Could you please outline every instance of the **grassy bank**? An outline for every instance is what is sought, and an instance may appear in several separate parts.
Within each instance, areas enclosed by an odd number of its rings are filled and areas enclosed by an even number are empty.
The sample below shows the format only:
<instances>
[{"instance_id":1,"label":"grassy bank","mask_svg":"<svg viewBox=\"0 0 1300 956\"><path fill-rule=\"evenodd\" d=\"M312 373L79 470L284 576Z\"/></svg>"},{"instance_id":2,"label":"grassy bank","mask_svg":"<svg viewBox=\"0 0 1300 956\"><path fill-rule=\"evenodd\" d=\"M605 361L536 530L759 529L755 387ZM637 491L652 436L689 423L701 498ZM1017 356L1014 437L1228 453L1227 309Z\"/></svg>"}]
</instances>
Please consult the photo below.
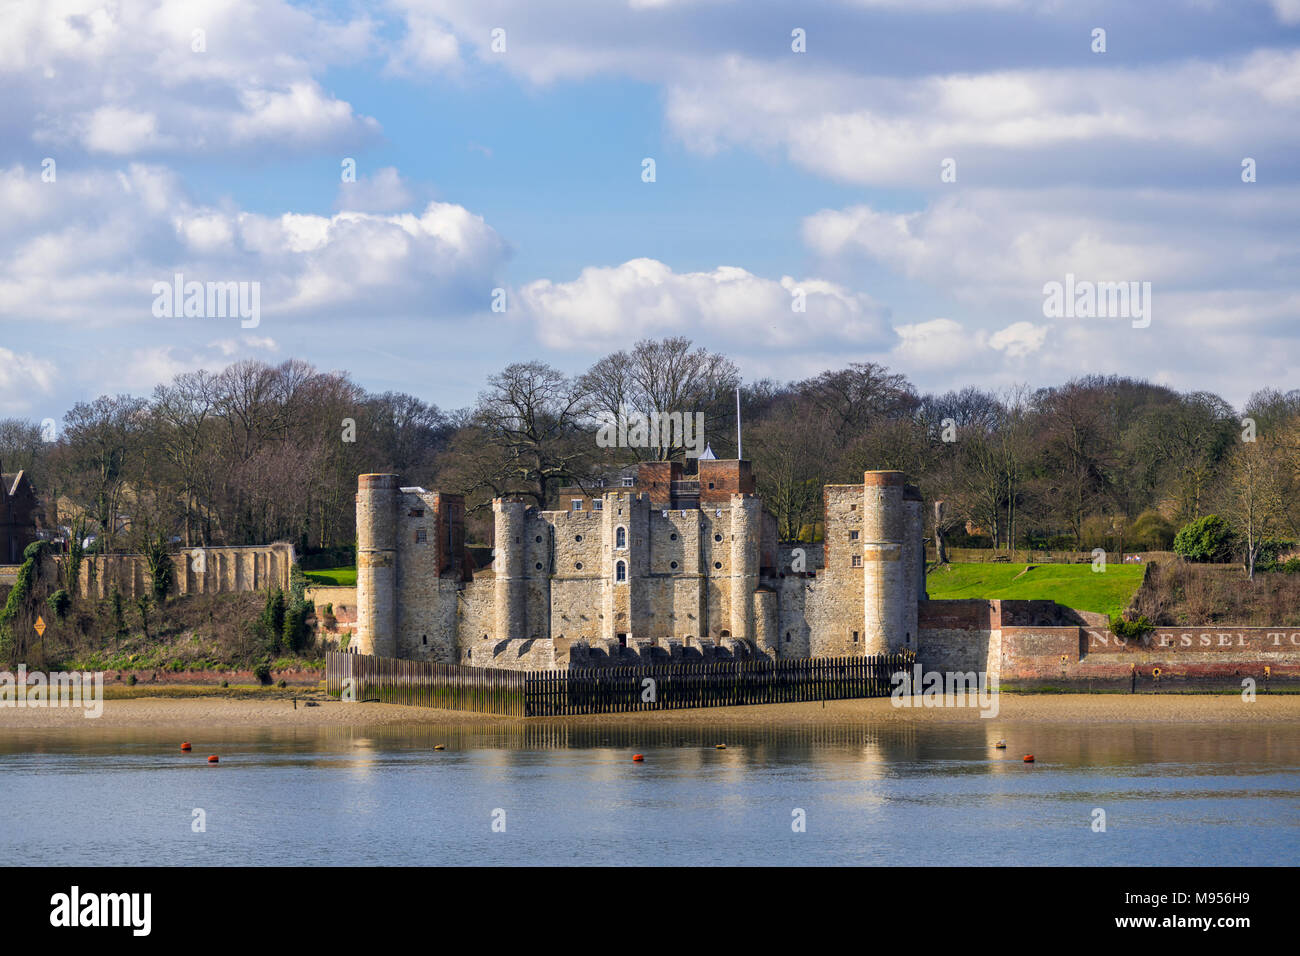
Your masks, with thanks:
<instances>
[{"instance_id":1,"label":"grassy bank","mask_svg":"<svg viewBox=\"0 0 1300 956\"><path fill-rule=\"evenodd\" d=\"M936 568L927 575L926 587L931 599L948 600L963 599L1050 600L1075 609L1112 615L1117 614L1129 605L1142 582L1144 565L1108 564L1104 572L1093 572L1091 564L1065 564L1033 565L1002 563L960 563Z\"/></svg>"},{"instance_id":2,"label":"grassy bank","mask_svg":"<svg viewBox=\"0 0 1300 956\"><path fill-rule=\"evenodd\" d=\"M77 599L62 618L44 608L45 632L39 636L25 623L22 646L14 655L33 669L119 672L155 672L161 674L246 671L265 664L273 671L323 670L325 648L319 644L291 652L281 639L272 641L257 625L266 603L266 595L259 592L177 596L142 609L136 602L123 601L116 609L112 601Z\"/></svg>"},{"instance_id":3,"label":"grassy bank","mask_svg":"<svg viewBox=\"0 0 1300 956\"><path fill-rule=\"evenodd\" d=\"M310 584L325 586L356 587L357 568L353 566L302 572Z\"/></svg>"}]
</instances>

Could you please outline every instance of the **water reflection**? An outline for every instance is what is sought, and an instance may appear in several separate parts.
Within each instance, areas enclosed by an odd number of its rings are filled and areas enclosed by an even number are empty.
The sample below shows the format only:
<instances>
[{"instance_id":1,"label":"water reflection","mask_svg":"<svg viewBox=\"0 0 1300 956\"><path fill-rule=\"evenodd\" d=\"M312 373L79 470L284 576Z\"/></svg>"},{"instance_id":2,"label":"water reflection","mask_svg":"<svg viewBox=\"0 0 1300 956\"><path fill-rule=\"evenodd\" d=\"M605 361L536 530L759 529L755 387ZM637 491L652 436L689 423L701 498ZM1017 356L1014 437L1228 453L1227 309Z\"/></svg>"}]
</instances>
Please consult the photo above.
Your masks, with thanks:
<instances>
[{"instance_id":1,"label":"water reflection","mask_svg":"<svg viewBox=\"0 0 1300 956\"><path fill-rule=\"evenodd\" d=\"M627 723L582 726L563 721L447 726L224 729L193 737L194 754L182 754L174 735L153 730L17 731L0 739L0 774L7 800L0 812L0 848L14 861L54 863L51 846L73 847L58 858L68 863L494 864L559 863L1055 863L1295 863L1300 857L1300 736L1288 725L1229 726L1150 724L1075 726L990 720L970 725L889 724L719 728L705 723L638 727ZM1088 826L1096 807L1106 808L1109 832L1095 835ZM189 831L194 807L207 811L207 833ZM508 817L506 833L492 833L489 821L498 808ZM790 830L795 808L807 814L806 833ZM220 765L206 765L207 753L220 753ZM52 823L67 840L49 840Z\"/></svg>"}]
</instances>

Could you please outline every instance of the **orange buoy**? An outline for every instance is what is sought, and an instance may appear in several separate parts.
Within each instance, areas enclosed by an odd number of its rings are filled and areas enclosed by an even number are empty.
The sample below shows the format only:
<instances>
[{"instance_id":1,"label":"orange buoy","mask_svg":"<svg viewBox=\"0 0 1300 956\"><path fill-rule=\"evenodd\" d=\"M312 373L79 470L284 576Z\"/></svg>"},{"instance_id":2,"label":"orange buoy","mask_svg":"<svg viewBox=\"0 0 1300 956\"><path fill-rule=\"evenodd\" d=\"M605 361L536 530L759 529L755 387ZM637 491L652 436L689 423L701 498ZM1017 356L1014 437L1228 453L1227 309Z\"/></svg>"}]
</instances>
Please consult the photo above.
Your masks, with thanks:
<instances>
[{"instance_id":1,"label":"orange buoy","mask_svg":"<svg viewBox=\"0 0 1300 956\"><path fill-rule=\"evenodd\" d=\"M1023 757L1023 761L1026 763L1031 763L1035 762L1035 758L1033 754L1028 754Z\"/></svg>"},{"instance_id":2,"label":"orange buoy","mask_svg":"<svg viewBox=\"0 0 1300 956\"><path fill-rule=\"evenodd\" d=\"M715 749L719 750L723 750L727 749L726 744L720 743L715 746Z\"/></svg>"},{"instance_id":3,"label":"orange buoy","mask_svg":"<svg viewBox=\"0 0 1300 956\"><path fill-rule=\"evenodd\" d=\"M445 750L445 745L439 744L440 745L435 745L434 750L436 751L440 751Z\"/></svg>"},{"instance_id":4,"label":"orange buoy","mask_svg":"<svg viewBox=\"0 0 1300 956\"><path fill-rule=\"evenodd\" d=\"M218 763L220 758L216 755L210 755L207 759L207 763Z\"/></svg>"},{"instance_id":5,"label":"orange buoy","mask_svg":"<svg viewBox=\"0 0 1300 956\"><path fill-rule=\"evenodd\" d=\"M180 749L185 752L188 752L192 750L192 745L188 742L183 742Z\"/></svg>"},{"instance_id":6,"label":"orange buoy","mask_svg":"<svg viewBox=\"0 0 1300 956\"><path fill-rule=\"evenodd\" d=\"M633 758L632 758L634 762L644 762L644 754L634 754Z\"/></svg>"},{"instance_id":7,"label":"orange buoy","mask_svg":"<svg viewBox=\"0 0 1300 956\"><path fill-rule=\"evenodd\" d=\"M1006 742L1003 740L999 740L995 745L995 749L1006 749Z\"/></svg>"}]
</instances>

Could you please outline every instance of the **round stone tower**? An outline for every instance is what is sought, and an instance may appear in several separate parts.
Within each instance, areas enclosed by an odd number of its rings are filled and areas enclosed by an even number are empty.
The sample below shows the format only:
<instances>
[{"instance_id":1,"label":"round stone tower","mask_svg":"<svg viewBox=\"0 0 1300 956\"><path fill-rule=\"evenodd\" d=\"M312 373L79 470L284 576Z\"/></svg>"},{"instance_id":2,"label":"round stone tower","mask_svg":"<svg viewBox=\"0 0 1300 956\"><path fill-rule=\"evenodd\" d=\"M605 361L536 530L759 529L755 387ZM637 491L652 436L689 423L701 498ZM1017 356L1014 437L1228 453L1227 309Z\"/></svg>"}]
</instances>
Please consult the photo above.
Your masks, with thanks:
<instances>
[{"instance_id":1,"label":"round stone tower","mask_svg":"<svg viewBox=\"0 0 1300 956\"><path fill-rule=\"evenodd\" d=\"M494 607L496 632L492 636L493 640L526 638L526 583L524 573L524 535L526 530L527 506L523 501L497 498L493 500L494 520L494 557L492 566L495 577Z\"/></svg>"},{"instance_id":2,"label":"round stone tower","mask_svg":"<svg viewBox=\"0 0 1300 956\"><path fill-rule=\"evenodd\" d=\"M896 652L904 649L909 635L908 601L909 583L914 588L915 569L907 565L904 545L907 533L907 509L905 503L905 475L899 471L867 471L864 476L863 548L865 653L869 655ZM915 641L915 624L910 627L910 638ZM915 620L915 603L913 599L911 619Z\"/></svg>"},{"instance_id":3,"label":"round stone tower","mask_svg":"<svg viewBox=\"0 0 1300 956\"><path fill-rule=\"evenodd\" d=\"M356 500L357 528L357 648L360 653L389 657L397 657L397 502L401 477L393 474L364 474L359 476Z\"/></svg>"},{"instance_id":4,"label":"round stone tower","mask_svg":"<svg viewBox=\"0 0 1300 956\"><path fill-rule=\"evenodd\" d=\"M754 628L755 593L759 583L761 540L762 503L757 497L734 493L731 498L731 549L730 560L732 577L731 614L730 628L732 637L739 641L755 639Z\"/></svg>"}]
</instances>

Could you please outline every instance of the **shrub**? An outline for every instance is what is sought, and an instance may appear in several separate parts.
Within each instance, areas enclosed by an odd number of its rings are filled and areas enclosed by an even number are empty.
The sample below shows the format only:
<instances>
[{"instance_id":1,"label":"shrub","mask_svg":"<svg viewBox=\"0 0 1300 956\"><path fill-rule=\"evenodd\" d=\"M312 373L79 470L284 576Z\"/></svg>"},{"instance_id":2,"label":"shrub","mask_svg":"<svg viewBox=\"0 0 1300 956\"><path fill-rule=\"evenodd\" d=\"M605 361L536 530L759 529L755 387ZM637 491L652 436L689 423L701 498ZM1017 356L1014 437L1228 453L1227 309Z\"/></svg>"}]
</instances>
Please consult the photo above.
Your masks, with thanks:
<instances>
[{"instance_id":1,"label":"shrub","mask_svg":"<svg viewBox=\"0 0 1300 956\"><path fill-rule=\"evenodd\" d=\"M1177 530L1172 523L1157 511L1149 510L1139 515L1128 531L1128 545L1132 550L1153 551L1165 551L1171 548Z\"/></svg>"},{"instance_id":2,"label":"shrub","mask_svg":"<svg viewBox=\"0 0 1300 956\"><path fill-rule=\"evenodd\" d=\"M45 601L58 620L63 620L71 603L71 598L67 590L61 588L52 593Z\"/></svg>"},{"instance_id":3,"label":"shrub","mask_svg":"<svg viewBox=\"0 0 1300 956\"><path fill-rule=\"evenodd\" d=\"M112 617L116 634L119 638L127 636L128 629L125 618L122 595L115 586L111 595Z\"/></svg>"},{"instance_id":4,"label":"shrub","mask_svg":"<svg viewBox=\"0 0 1300 956\"><path fill-rule=\"evenodd\" d=\"M1210 562L1225 562L1231 560L1233 552L1233 533L1226 521L1220 516L1211 514L1189 522L1178 532L1173 541L1173 551L1191 561Z\"/></svg>"},{"instance_id":5,"label":"shrub","mask_svg":"<svg viewBox=\"0 0 1300 956\"><path fill-rule=\"evenodd\" d=\"M1150 622L1145 616L1139 616L1136 620L1130 621L1119 615L1115 615L1110 622L1110 629L1118 637L1125 640L1139 640L1154 629L1155 625Z\"/></svg>"},{"instance_id":6,"label":"shrub","mask_svg":"<svg viewBox=\"0 0 1300 956\"><path fill-rule=\"evenodd\" d=\"M1300 556L1293 556L1285 561L1281 566L1281 570L1288 574L1300 573Z\"/></svg>"},{"instance_id":7,"label":"shrub","mask_svg":"<svg viewBox=\"0 0 1300 956\"><path fill-rule=\"evenodd\" d=\"M295 602L285 614L283 628L283 647L292 653L298 653L306 643L307 629L306 623L307 607L305 603Z\"/></svg>"},{"instance_id":8,"label":"shrub","mask_svg":"<svg viewBox=\"0 0 1300 956\"><path fill-rule=\"evenodd\" d=\"M144 547L144 554L151 578L151 594L154 601L159 604L163 603L168 595L174 588L175 569L167 549L167 545L163 535L160 531L156 537L148 540Z\"/></svg>"},{"instance_id":9,"label":"shrub","mask_svg":"<svg viewBox=\"0 0 1300 956\"><path fill-rule=\"evenodd\" d=\"M1294 542L1274 540L1267 540L1260 544L1254 565L1255 571L1277 571L1282 568L1277 559L1282 554L1294 549Z\"/></svg>"},{"instance_id":10,"label":"shrub","mask_svg":"<svg viewBox=\"0 0 1300 956\"><path fill-rule=\"evenodd\" d=\"M133 672L127 676L126 681L127 685L134 686L137 682L137 677Z\"/></svg>"},{"instance_id":11,"label":"shrub","mask_svg":"<svg viewBox=\"0 0 1300 956\"><path fill-rule=\"evenodd\" d=\"M258 628L262 638L269 646L272 651L278 649L279 643L285 627L285 600L284 593L276 586L267 591L266 603L258 622Z\"/></svg>"},{"instance_id":12,"label":"shrub","mask_svg":"<svg viewBox=\"0 0 1300 956\"><path fill-rule=\"evenodd\" d=\"M269 665L266 661L262 661L255 666L253 670L253 675L258 682L264 686L271 685L271 670Z\"/></svg>"}]
</instances>

